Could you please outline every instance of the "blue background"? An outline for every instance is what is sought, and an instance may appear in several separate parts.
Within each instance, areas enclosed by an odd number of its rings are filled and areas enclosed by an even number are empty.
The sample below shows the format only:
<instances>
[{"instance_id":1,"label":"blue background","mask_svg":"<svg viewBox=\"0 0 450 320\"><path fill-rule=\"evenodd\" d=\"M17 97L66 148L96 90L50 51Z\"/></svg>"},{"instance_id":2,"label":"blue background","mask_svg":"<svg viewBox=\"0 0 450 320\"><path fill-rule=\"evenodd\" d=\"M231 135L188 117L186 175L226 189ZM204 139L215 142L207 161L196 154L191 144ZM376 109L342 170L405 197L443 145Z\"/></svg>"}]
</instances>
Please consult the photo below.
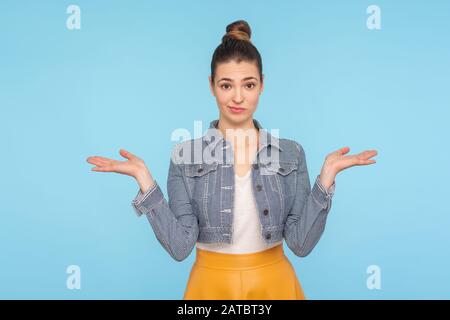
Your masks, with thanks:
<instances>
[{"instance_id":1,"label":"blue background","mask_svg":"<svg viewBox=\"0 0 450 320\"><path fill-rule=\"evenodd\" d=\"M298 140L305 148L311 180L319 173L326 154L348 145L352 154L368 149L378 149L375 165L350 168L340 173L336 180L336 192L324 235L312 253L305 258L296 257L285 245L286 252L309 299L450 299L449 210L448 199L450 172L448 167L450 49L450 1L279 1L278 2L204 1L0 1L0 129L1 149L0 298L55 299L181 299L196 252L182 262L174 261L158 242L147 220L137 218L130 203L139 189L135 180L121 174L92 172L85 158L96 155L125 160L117 152L123 148L143 158L165 193L170 153L176 142L169 137L176 128L185 128L193 133L194 120L203 121L203 130L218 116L217 105L207 86L211 56L224 33L226 25L238 19L247 19L253 31L252 40L262 54L265 78L265 89L254 117L267 129L279 128L281 137ZM81 30L66 29L67 8L71 3L81 7ZM372 4L380 5L382 30L368 30L366 8ZM68 290L66 267L77 264L81 269L81 290ZM366 268L377 264L381 269L381 290L368 290Z\"/></svg>"}]
</instances>

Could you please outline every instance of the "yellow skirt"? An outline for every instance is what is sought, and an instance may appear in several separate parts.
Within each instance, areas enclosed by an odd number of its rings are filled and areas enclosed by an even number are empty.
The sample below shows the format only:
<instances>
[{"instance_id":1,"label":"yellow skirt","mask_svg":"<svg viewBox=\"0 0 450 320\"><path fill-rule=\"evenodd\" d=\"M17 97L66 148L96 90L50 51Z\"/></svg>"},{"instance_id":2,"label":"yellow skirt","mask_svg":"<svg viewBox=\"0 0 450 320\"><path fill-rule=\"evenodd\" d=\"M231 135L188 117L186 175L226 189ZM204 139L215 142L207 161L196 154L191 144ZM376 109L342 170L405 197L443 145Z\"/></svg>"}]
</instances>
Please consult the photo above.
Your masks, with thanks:
<instances>
[{"instance_id":1,"label":"yellow skirt","mask_svg":"<svg viewBox=\"0 0 450 320\"><path fill-rule=\"evenodd\" d=\"M305 296L292 265L284 253L283 243L264 251L246 254L228 254L196 248L196 259L191 271L183 299L188 300L198 300L202 299L213 300L245 300L249 299L288 300L306 300Z\"/></svg>"}]
</instances>

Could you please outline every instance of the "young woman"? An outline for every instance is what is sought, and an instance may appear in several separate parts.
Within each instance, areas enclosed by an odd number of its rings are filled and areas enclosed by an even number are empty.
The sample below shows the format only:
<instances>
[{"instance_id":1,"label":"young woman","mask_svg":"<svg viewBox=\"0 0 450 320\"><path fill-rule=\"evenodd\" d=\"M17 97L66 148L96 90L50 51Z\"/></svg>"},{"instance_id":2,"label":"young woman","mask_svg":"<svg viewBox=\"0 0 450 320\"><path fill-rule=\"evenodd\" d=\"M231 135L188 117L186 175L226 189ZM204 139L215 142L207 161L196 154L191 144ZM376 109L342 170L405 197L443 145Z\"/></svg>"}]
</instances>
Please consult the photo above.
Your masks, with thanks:
<instances>
[{"instance_id":1,"label":"young woman","mask_svg":"<svg viewBox=\"0 0 450 320\"><path fill-rule=\"evenodd\" d=\"M219 110L219 119L212 121L207 132L203 137L176 144L170 163L167 186L168 190L168 202L142 159L121 148L120 154L128 160L121 161L95 156L87 158L88 162L95 165L93 171L127 174L135 178L140 188L132 204L138 216L146 215L158 240L168 253L177 261L185 260L196 245L196 257L184 295L184 299L302 299L306 298L292 265L284 253L283 240L296 255L302 257L308 255L318 242L324 230L334 192L336 175L342 170L357 165L368 165L376 162L370 158L377 154L376 150L368 150L356 155L346 155L350 148L344 147L327 155L320 173L311 188L304 149L299 142L287 139L279 139L265 130L253 116L263 89L262 61L259 52L250 40L251 30L247 22L240 20L228 25L222 41L213 54L209 79L211 92L215 96Z\"/></svg>"}]
</instances>

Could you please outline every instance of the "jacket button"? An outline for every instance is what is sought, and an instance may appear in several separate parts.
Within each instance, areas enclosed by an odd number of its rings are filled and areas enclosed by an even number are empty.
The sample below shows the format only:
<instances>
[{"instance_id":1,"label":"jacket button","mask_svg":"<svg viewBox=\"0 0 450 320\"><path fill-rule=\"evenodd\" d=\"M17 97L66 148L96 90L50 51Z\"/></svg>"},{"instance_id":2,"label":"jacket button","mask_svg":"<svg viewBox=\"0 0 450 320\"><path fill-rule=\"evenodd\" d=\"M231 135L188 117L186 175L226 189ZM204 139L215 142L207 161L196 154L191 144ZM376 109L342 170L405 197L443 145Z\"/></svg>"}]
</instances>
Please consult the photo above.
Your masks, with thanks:
<instances>
[{"instance_id":1,"label":"jacket button","mask_svg":"<svg viewBox=\"0 0 450 320\"><path fill-rule=\"evenodd\" d=\"M256 187L257 191L261 191L262 190L262 186L261 185L257 185Z\"/></svg>"},{"instance_id":2,"label":"jacket button","mask_svg":"<svg viewBox=\"0 0 450 320\"><path fill-rule=\"evenodd\" d=\"M279 170L280 172L284 172L286 170L284 168L280 168Z\"/></svg>"},{"instance_id":3,"label":"jacket button","mask_svg":"<svg viewBox=\"0 0 450 320\"><path fill-rule=\"evenodd\" d=\"M196 171L199 173L201 173L203 170L203 168L200 168Z\"/></svg>"},{"instance_id":4,"label":"jacket button","mask_svg":"<svg viewBox=\"0 0 450 320\"><path fill-rule=\"evenodd\" d=\"M270 239L271 238L271 234L269 233L270 234L266 234L265 238L266 236L266 239Z\"/></svg>"},{"instance_id":5,"label":"jacket button","mask_svg":"<svg viewBox=\"0 0 450 320\"><path fill-rule=\"evenodd\" d=\"M267 215L269 211L268 209L264 209L263 213L265 214L263 215Z\"/></svg>"},{"instance_id":6,"label":"jacket button","mask_svg":"<svg viewBox=\"0 0 450 320\"><path fill-rule=\"evenodd\" d=\"M259 165L257 164L253 164L253 168L256 170L260 169L259 168Z\"/></svg>"}]
</instances>

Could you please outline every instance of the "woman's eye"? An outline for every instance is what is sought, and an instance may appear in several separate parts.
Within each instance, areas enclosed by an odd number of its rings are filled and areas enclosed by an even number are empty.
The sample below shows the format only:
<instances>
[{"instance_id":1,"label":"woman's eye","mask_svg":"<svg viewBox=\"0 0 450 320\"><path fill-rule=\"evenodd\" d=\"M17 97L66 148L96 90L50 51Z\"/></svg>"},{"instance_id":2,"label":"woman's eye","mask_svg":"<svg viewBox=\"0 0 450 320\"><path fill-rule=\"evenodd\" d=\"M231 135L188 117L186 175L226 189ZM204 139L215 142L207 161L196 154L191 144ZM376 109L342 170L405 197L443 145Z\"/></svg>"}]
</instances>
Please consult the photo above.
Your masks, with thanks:
<instances>
[{"instance_id":1,"label":"woman's eye","mask_svg":"<svg viewBox=\"0 0 450 320\"><path fill-rule=\"evenodd\" d=\"M232 85L226 84L224 84L220 86L222 89L226 90L232 87L230 86ZM251 89L255 87L256 85L253 83L250 83L246 84L246 87L249 89Z\"/></svg>"}]
</instances>

